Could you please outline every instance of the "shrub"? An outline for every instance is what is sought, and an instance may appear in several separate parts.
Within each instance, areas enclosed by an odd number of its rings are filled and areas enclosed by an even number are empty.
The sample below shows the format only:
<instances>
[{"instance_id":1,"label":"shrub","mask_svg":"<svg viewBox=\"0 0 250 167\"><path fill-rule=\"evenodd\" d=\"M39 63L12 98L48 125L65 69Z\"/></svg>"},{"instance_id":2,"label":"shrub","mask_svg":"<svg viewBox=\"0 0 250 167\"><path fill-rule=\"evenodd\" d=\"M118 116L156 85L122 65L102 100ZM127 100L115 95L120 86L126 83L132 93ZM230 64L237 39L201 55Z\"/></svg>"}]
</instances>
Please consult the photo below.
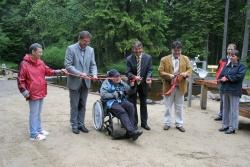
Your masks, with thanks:
<instances>
[{"instance_id":1,"label":"shrub","mask_svg":"<svg viewBox=\"0 0 250 167\"><path fill-rule=\"evenodd\" d=\"M105 73L110 70L112 69L116 69L117 70L121 73L124 74L126 71L126 62L125 60L121 60L117 62L115 62L113 63L108 65L104 68L101 68L101 67L97 70L100 72Z\"/></svg>"},{"instance_id":2,"label":"shrub","mask_svg":"<svg viewBox=\"0 0 250 167\"><path fill-rule=\"evenodd\" d=\"M53 68L64 68L64 62L66 47L61 48L53 46L51 47L47 47L49 48L44 49L44 52L42 58L48 66L52 67Z\"/></svg>"}]
</instances>

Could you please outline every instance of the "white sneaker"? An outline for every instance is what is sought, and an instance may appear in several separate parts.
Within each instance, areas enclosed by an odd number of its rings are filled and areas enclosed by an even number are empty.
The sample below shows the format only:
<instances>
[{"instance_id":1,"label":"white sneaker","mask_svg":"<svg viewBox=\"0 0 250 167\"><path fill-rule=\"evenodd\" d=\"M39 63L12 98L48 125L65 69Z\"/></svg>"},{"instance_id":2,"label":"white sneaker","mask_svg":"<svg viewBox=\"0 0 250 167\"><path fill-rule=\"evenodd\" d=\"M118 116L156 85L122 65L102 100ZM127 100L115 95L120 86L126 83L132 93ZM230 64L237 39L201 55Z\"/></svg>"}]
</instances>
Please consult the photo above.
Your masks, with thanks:
<instances>
[{"instance_id":1,"label":"white sneaker","mask_svg":"<svg viewBox=\"0 0 250 167\"><path fill-rule=\"evenodd\" d=\"M31 141L39 141L47 139L46 138L46 136L41 134L39 134L34 138L30 138Z\"/></svg>"},{"instance_id":2,"label":"white sneaker","mask_svg":"<svg viewBox=\"0 0 250 167\"><path fill-rule=\"evenodd\" d=\"M48 136L49 134L49 132L45 130L43 130L39 133L45 136Z\"/></svg>"}]
</instances>

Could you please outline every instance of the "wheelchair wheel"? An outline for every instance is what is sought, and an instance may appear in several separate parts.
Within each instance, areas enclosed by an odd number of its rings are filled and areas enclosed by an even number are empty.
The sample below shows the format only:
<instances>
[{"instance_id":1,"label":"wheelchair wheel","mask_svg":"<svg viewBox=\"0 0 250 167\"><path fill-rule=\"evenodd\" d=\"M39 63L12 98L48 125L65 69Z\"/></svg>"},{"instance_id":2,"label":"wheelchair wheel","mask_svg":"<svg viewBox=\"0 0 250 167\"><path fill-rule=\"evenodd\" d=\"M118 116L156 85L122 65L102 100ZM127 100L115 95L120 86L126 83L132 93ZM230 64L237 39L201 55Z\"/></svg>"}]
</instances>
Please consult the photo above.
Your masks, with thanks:
<instances>
[{"instance_id":1,"label":"wheelchair wheel","mask_svg":"<svg viewBox=\"0 0 250 167\"><path fill-rule=\"evenodd\" d=\"M100 131L102 130L104 125L103 126L104 122L104 110L102 104L103 103L99 100L97 100L93 105L92 112L92 116L93 124L95 128L95 129Z\"/></svg>"}]
</instances>

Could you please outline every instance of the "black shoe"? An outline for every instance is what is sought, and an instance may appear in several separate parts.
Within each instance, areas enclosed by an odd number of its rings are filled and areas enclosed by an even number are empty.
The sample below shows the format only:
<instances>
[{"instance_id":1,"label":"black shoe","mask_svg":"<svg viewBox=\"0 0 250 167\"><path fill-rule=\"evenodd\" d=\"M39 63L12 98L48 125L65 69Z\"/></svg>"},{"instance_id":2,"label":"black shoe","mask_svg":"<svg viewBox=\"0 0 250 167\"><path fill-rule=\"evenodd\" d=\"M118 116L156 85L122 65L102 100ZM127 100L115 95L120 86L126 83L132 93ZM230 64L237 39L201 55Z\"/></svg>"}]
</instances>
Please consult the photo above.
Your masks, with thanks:
<instances>
[{"instance_id":1,"label":"black shoe","mask_svg":"<svg viewBox=\"0 0 250 167\"><path fill-rule=\"evenodd\" d=\"M170 128L170 126L166 125L164 125L163 129L165 130L169 130Z\"/></svg>"},{"instance_id":2,"label":"black shoe","mask_svg":"<svg viewBox=\"0 0 250 167\"><path fill-rule=\"evenodd\" d=\"M137 140L140 135L142 135L143 131L141 130L136 130L131 133L133 134L130 134L131 137L133 141Z\"/></svg>"},{"instance_id":3,"label":"black shoe","mask_svg":"<svg viewBox=\"0 0 250 167\"><path fill-rule=\"evenodd\" d=\"M234 134L235 132L235 130L229 129L225 131L225 134Z\"/></svg>"},{"instance_id":4,"label":"black shoe","mask_svg":"<svg viewBox=\"0 0 250 167\"><path fill-rule=\"evenodd\" d=\"M72 132L75 134L79 134L81 132L76 128L72 128Z\"/></svg>"},{"instance_id":5,"label":"black shoe","mask_svg":"<svg viewBox=\"0 0 250 167\"><path fill-rule=\"evenodd\" d=\"M151 129L146 123L145 125L143 124L142 123L141 127L147 130L151 130Z\"/></svg>"},{"instance_id":6,"label":"black shoe","mask_svg":"<svg viewBox=\"0 0 250 167\"><path fill-rule=\"evenodd\" d=\"M218 121L222 121L222 117L218 117L220 116L217 117L213 120Z\"/></svg>"},{"instance_id":7,"label":"black shoe","mask_svg":"<svg viewBox=\"0 0 250 167\"><path fill-rule=\"evenodd\" d=\"M223 127L218 130L221 132L226 131L230 128L227 127L225 128Z\"/></svg>"},{"instance_id":8,"label":"black shoe","mask_svg":"<svg viewBox=\"0 0 250 167\"><path fill-rule=\"evenodd\" d=\"M181 132L185 132L185 130L183 126L179 126L181 127L175 127Z\"/></svg>"},{"instance_id":9,"label":"black shoe","mask_svg":"<svg viewBox=\"0 0 250 167\"><path fill-rule=\"evenodd\" d=\"M79 130L85 133L88 133L89 131L85 126L82 126L78 127L78 129Z\"/></svg>"}]
</instances>

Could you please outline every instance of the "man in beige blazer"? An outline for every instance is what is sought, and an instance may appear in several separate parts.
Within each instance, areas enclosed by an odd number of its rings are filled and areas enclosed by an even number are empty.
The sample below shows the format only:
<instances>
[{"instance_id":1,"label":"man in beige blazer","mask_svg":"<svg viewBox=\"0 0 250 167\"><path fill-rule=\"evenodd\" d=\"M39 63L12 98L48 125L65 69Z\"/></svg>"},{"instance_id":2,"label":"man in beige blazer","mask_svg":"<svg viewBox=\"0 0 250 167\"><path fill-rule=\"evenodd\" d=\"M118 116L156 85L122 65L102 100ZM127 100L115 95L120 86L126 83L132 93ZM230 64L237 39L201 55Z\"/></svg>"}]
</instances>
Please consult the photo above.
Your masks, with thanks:
<instances>
[{"instance_id":1,"label":"man in beige blazer","mask_svg":"<svg viewBox=\"0 0 250 167\"><path fill-rule=\"evenodd\" d=\"M163 82L163 89L164 101L166 109L165 111L164 118L164 125L163 129L168 131L171 126L172 121L171 114L173 104L174 104L175 112L175 124L177 129L182 132L186 132L183 126L183 114L184 94L186 93L187 89L187 83L186 78L191 75L192 70L189 59L187 56L181 54L182 46L182 45L180 41L174 41L171 46L172 52L173 53L167 56L166 56L161 59L160 64L158 70ZM176 77L182 78L177 83L175 89L174 88L170 95L166 94L170 89L174 82L175 78Z\"/></svg>"}]
</instances>

